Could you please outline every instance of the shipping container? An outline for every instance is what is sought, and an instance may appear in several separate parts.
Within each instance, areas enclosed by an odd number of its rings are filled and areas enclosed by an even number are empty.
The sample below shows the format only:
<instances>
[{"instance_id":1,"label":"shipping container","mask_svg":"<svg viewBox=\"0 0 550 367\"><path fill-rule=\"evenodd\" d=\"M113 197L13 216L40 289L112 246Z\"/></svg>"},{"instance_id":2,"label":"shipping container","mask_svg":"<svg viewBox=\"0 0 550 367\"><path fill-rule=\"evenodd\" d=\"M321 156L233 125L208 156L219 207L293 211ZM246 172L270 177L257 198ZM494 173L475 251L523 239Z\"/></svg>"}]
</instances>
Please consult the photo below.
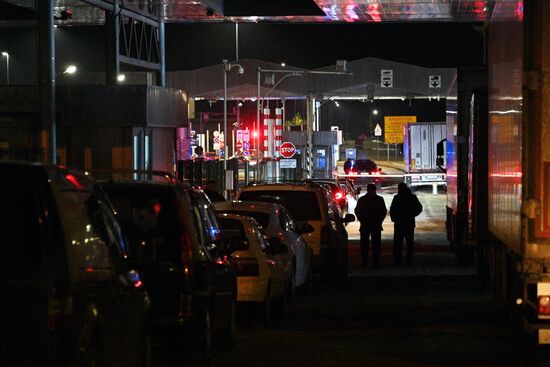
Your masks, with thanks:
<instances>
[{"instance_id":1,"label":"shipping container","mask_svg":"<svg viewBox=\"0 0 550 367\"><path fill-rule=\"evenodd\" d=\"M437 145L446 138L446 122L423 122L421 123L412 123L404 126L404 142L403 146L404 162L405 182L411 186L417 186L437 184L441 185L445 185L445 174L442 168L438 166L437 159Z\"/></svg>"},{"instance_id":2,"label":"shipping container","mask_svg":"<svg viewBox=\"0 0 550 367\"><path fill-rule=\"evenodd\" d=\"M468 73L458 71L455 87L457 91L456 103L448 98L447 171L449 184L447 206L447 223L453 245L464 248L470 242L475 243L479 268L494 287L497 300L503 305L508 305L517 325L521 325L529 338L531 365L550 366L550 228L550 84L548 80L550 72L550 1L519 1L515 19L498 17L497 8L488 29L488 67L487 90L471 82L480 76L468 80Z\"/></svg>"}]
</instances>

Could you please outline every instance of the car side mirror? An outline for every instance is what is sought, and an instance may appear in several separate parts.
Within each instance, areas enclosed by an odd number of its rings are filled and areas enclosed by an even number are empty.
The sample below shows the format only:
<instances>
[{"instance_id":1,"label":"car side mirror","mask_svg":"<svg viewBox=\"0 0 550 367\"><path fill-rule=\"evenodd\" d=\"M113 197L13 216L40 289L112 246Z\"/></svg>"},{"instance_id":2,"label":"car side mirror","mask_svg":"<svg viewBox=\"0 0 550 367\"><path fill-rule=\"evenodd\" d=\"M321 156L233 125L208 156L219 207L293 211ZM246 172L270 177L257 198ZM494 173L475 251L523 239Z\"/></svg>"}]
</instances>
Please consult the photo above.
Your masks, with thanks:
<instances>
[{"instance_id":1,"label":"car side mirror","mask_svg":"<svg viewBox=\"0 0 550 367\"><path fill-rule=\"evenodd\" d=\"M355 217L353 214L346 214L344 218L343 217L341 221L344 223L347 223L354 222L356 218Z\"/></svg>"},{"instance_id":2,"label":"car side mirror","mask_svg":"<svg viewBox=\"0 0 550 367\"><path fill-rule=\"evenodd\" d=\"M282 243L280 239L276 237L270 237L268 240L269 245L268 246L268 252L271 254L284 254L288 252L288 247L286 244Z\"/></svg>"},{"instance_id":3,"label":"car side mirror","mask_svg":"<svg viewBox=\"0 0 550 367\"><path fill-rule=\"evenodd\" d=\"M311 233L315 231L315 229L312 225L308 223L304 223L302 226L297 229L297 233L300 234L304 234Z\"/></svg>"}]
</instances>

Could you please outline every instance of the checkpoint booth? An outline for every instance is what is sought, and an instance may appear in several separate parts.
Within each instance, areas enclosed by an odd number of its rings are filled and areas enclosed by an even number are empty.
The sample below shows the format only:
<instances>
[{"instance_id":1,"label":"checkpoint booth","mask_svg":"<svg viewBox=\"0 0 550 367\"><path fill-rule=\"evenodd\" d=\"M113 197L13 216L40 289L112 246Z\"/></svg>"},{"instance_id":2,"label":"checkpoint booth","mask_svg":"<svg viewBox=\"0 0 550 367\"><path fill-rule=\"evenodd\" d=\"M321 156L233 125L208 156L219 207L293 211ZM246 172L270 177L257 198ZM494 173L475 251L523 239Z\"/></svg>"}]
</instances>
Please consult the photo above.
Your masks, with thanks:
<instances>
[{"instance_id":1,"label":"checkpoint booth","mask_svg":"<svg viewBox=\"0 0 550 367\"><path fill-rule=\"evenodd\" d=\"M293 157L296 161L296 166L289 165L285 166L284 164L280 165L280 175L283 180L298 180L307 177L307 173L309 160L311 160L312 172L312 178L317 179L332 178L337 165L339 146L342 142L342 131L314 131L312 137L313 145L309 156L307 150L307 132L303 131L283 131L282 136L283 142L292 142L296 148L296 153ZM282 158L280 162L285 161Z\"/></svg>"}]
</instances>

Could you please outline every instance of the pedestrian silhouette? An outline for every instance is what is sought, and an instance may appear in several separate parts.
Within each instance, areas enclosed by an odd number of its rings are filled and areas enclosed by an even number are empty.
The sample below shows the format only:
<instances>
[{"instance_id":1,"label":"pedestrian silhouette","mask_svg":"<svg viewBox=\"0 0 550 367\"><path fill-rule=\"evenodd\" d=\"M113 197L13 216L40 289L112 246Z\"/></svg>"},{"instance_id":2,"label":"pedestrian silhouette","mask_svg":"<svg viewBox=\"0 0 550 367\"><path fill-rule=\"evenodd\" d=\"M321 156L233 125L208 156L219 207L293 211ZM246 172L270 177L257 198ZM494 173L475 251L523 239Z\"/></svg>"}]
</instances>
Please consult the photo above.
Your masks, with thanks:
<instances>
[{"instance_id":1,"label":"pedestrian silhouette","mask_svg":"<svg viewBox=\"0 0 550 367\"><path fill-rule=\"evenodd\" d=\"M417 197L411 191L405 183L398 184L398 192L394 197L390 209L390 215L391 219L394 224L393 255L395 265L401 265L402 254L403 250L403 240L405 239L407 243L407 248L406 261L407 265L411 264L414 253L414 239L415 217L421 213L423 208Z\"/></svg>"},{"instance_id":2,"label":"pedestrian silhouette","mask_svg":"<svg viewBox=\"0 0 550 367\"><path fill-rule=\"evenodd\" d=\"M355 210L356 217L360 222L360 242L362 261L362 269L368 265L369 241L369 237L372 244L373 267L379 267L380 263L381 235L381 231L383 230L382 223L387 213L387 209L383 198L376 194L376 185L371 183L367 185L367 193L359 198Z\"/></svg>"},{"instance_id":3,"label":"pedestrian silhouette","mask_svg":"<svg viewBox=\"0 0 550 367\"><path fill-rule=\"evenodd\" d=\"M349 158L345 161L344 166L344 170L345 174L349 174L349 173L353 166L353 160L350 158Z\"/></svg>"}]
</instances>

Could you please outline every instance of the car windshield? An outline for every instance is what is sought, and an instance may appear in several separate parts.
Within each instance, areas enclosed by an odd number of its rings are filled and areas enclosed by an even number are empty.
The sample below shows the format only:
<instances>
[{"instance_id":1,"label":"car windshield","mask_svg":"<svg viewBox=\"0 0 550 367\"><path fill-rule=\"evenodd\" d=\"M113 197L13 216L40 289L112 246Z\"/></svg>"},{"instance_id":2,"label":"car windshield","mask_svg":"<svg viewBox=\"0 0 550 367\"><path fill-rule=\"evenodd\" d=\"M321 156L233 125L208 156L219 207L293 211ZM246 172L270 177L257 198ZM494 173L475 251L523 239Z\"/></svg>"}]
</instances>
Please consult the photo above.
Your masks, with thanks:
<instances>
[{"instance_id":1,"label":"car windshield","mask_svg":"<svg viewBox=\"0 0 550 367\"><path fill-rule=\"evenodd\" d=\"M218 216L218 221L223 232L225 239L239 239L246 240L247 238L243 225L240 220L231 218L227 218L222 216ZM243 247L242 250L246 250Z\"/></svg>"},{"instance_id":2,"label":"car windshield","mask_svg":"<svg viewBox=\"0 0 550 367\"><path fill-rule=\"evenodd\" d=\"M157 188L136 186L137 187L127 186L121 187L108 185L104 188L117 212L117 217L125 234L130 241L131 251L141 266L153 263L165 263L178 264L180 256L179 229L181 225L178 220L178 213L174 198L166 188L162 187Z\"/></svg>"},{"instance_id":3,"label":"car windshield","mask_svg":"<svg viewBox=\"0 0 550 367\"><path fill-rule=\"evenodd\" d=\"M282 204L286 207L296 221L304 220L321 220L321 213L319 204L316 193L312 191L271 190L251 190L249 191L244 191L239 195L239 200L248 201L272 202Z\"/></svg>"},{"instance_id":4,"label":"car windshield","mask_svg":"<svg viewBox=\"0 0 550 367\"><path fill-rule=\"evenodd\" d=\"M226 209L228 210L217 211L220 213L230 213L237 214L254 218L264 229L267 229L269 224L269 220L270 216L269 213L265 213L256 211L251 211L235 209Z\"/></svg>"}]
</instances>

